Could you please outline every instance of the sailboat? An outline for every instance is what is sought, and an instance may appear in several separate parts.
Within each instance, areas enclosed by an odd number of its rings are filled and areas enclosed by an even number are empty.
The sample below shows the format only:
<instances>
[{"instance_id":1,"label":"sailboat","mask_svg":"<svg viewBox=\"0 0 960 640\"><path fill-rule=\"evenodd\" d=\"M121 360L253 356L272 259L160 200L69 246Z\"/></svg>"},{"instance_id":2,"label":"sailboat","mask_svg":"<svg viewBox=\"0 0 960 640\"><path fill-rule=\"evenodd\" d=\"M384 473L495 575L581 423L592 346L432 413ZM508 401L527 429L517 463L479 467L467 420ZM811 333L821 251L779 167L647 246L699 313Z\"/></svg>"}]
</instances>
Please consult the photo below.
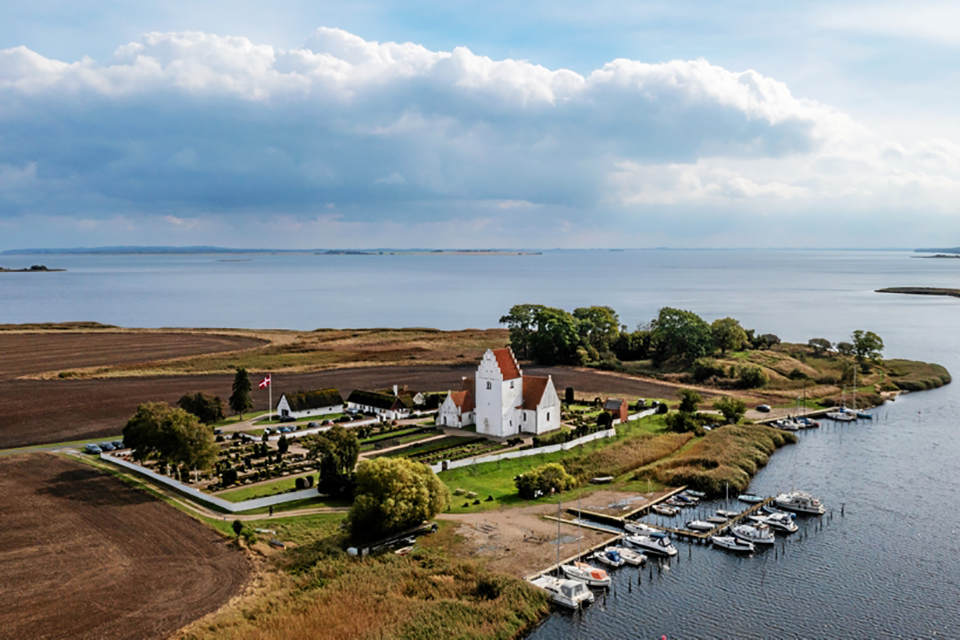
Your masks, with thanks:
<instances>
[{"instance_id":1,"label":"sailboat","mask_svg":"<svg viewBox=\"0 0 960 640\"><path fill-rule=\"evenodd\" d=\"M561 565L561 568L566 576L571 579L583 582L591 586L602 587L606 587L610 585L612 581L608 573L604 570L585 562L580 561L581 551L581 521L580 517L582 514L580 507L580 502L578 497L578 517L577 521L578 527L578 549L577 560L570 564Z\"/></svg>"},{"instance_id":2,"label":"sailboat","mask_svg":"<svg viewBox=\"0 0 960 640\"><path fill-rule=\"evenodd\" d=\"M582 582L548 575L542 575L531 580L531 584L540 588L548 593L552 602L565 607L576 609L586 602L592 603L595 599L594 595ZM560 572L560 525L561 507L558 501L557 546L557 568Z\"/></svg>"},{"instance_id":3,"label":"sailboat","mask_svg":"<svg viewBox=\"0 0 960 640\"><path fill-rule=\"evenodd\" d=\"M856 414L845 407L845 386L842 391L841 404L838 410L826 413L826 417L837 421L846 422L851 422L856 420Z\"/></svg>"},{"instance_id":4,"label":"sailboat","mask_svg":"<svg viewBox=\"0 0 960 640\"><path fill-rule=\"evenodd\" d=\"M856 405L856 381L857 367L855 363L854 370L854 378L853 401L853 406L852 410L856 418L868 419L872 419L872 415L868 413L862 411L858 411Z\"/></svg>"}]
</instances>

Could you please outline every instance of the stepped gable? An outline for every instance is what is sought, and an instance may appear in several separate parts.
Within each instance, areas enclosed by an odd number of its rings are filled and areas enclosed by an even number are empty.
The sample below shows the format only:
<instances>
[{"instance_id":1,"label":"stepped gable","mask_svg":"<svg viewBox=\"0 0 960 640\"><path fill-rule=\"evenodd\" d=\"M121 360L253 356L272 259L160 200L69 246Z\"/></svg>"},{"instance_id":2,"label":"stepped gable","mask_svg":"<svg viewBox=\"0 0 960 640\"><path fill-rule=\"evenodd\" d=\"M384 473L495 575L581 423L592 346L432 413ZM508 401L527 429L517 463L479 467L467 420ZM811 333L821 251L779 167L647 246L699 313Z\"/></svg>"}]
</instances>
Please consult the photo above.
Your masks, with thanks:
<instances>
[{"instance_id":1,"label":"stepped gable","mask_svg":"<svg viewBox=\"0 0 960 640\"><path fill-rule=\"evenodd\" d=\"M527 375L523 377L523 389L522 408L525 410L536 410L542 399L551 377L548 377Z\"/></svg>"},{"instance_id":2,"label":"stepped gable","mask_svg":"<svg viewBox=\"0 0 960 640\"><path fill-rule=\"evenodd\" d=\"M513 380L521 377L520 369L518 364L511 349L509 348L496 349L492 350L504 380Z\"/></svg>"}]
</instances>

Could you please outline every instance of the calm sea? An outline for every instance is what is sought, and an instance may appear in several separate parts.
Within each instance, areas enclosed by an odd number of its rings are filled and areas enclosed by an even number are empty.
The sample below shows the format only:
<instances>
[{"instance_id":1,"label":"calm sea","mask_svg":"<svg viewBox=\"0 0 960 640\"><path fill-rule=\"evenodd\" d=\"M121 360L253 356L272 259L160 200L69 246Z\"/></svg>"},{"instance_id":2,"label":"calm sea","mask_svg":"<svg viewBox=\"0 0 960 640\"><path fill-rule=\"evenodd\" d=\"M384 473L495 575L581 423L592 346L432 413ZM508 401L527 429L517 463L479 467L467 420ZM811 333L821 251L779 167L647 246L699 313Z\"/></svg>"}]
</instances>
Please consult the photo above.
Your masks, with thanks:
<instances>
[{"instance_id":1,"label":"calm sea","mask_svg":"<svg viewBox=\"0 0 960 640\"><path fill-rule=\"evenodd\" d=\"M69 269L66 273L0 275L0 323L92 320L125 326L289 328L411 326L444 328L493 327L513 303L535 302L568 309L588 305L611 305L630 328L653 317L662 305L692 310L709 320L732 315L748 327L795 342L817 337L843 341L855 328L876 331L886 343L885 356L936 361L960 376L960 299L876 294L873 290L889 286L960 286L960 260L923 259L906 252L732 251L637 251L554 251L532 256L435 256L215 255L163 256L2 256L0 265L13 268L38 263ZM877 410L874 422L802 432L800 444L779 451L750 487L765 494L796 487L811 491L827 502L828 516L802 521L800 532L749 559L679 542L680 556L668 566L615 571L615 588L582 614L555 613L530 636L536 640L574 638L960 638L960 384L906 396Z\"/></svg>"}]
</instances>

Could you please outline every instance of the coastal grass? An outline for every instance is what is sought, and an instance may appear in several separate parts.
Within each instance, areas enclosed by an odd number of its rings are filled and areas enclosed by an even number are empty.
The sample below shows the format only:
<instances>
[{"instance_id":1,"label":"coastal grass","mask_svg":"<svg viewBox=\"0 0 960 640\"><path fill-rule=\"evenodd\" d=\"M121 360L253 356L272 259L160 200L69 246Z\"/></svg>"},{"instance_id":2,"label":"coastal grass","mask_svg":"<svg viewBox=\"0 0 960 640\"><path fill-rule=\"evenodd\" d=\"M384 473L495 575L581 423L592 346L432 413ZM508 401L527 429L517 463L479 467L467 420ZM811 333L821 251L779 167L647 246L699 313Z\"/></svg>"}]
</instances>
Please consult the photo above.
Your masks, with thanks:
<instances>
[{"instance_id":1,"label":"coastal grass","mask_svg":"<svg viewBox=\"0 0 960 640\"><path fill-rule=\"evenodd\" d=\"M506 640L520 636L550 611L545 594L518 578L492 572L479 563L451 558L446 549L452 545L422 537L415 551L404 558L389 552L363 558L351 557L342 550L345 542L339 534L332 532L275 557L264 586L215 614L186 628L179 637L200 640L224 639L303 640L321 637L333 640L366 639L490 638ZM447 524L435 537L450 536L451 527Z\"/></svg>"},{"instance_id":2,"label":"coastal grass","mask_svg":"<svg viewBox=\"0 0 960 640\"><path fill-rule=\"evenodd\" d=\"M659 463L641 469L633 476L634 480L651 480L670 486L686 485L712 495L722 495L726 486L738 491L744 490L758 470L768 463L770 454L783 445L797 442L797 436L791 433L759 425L728 425L711 431L683 452Z\"/></svg>"},{"instance_id":3,"label":"coastal grass","mask_svg":"<svg viewBox=\"0 0 960 640\"><path fill-rule=\"evenodd\" d=\"M883 361L888 373L888 381L898 389L906 391L920 391L937 388L951 382L951 376L945 368L937 364L898 359Z\"/></svg>"}]
</instances>

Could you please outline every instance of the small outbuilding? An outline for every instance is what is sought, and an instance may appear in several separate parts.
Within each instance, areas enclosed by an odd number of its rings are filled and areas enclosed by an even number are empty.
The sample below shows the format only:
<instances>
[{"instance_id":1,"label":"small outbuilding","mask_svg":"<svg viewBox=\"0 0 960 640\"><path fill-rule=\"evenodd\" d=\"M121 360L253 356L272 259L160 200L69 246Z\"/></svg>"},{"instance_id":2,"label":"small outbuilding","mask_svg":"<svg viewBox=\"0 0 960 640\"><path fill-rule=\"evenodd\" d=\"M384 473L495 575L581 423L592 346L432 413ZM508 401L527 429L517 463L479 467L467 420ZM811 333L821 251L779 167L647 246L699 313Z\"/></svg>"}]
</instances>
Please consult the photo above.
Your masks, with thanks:
<instances>
[{"instance_id":1,"label":"small outbuilding","mask_svg":"<svg viewBox=\"0 0 960 640\"><path fill-rule=\"evenodd\" d=\"M604 404L603 409L611 414L614 420L618 420L622 423L628 422L629 414L629 404L626 400L614 398L608 398Z\"/></svg>"}]
</instances>

